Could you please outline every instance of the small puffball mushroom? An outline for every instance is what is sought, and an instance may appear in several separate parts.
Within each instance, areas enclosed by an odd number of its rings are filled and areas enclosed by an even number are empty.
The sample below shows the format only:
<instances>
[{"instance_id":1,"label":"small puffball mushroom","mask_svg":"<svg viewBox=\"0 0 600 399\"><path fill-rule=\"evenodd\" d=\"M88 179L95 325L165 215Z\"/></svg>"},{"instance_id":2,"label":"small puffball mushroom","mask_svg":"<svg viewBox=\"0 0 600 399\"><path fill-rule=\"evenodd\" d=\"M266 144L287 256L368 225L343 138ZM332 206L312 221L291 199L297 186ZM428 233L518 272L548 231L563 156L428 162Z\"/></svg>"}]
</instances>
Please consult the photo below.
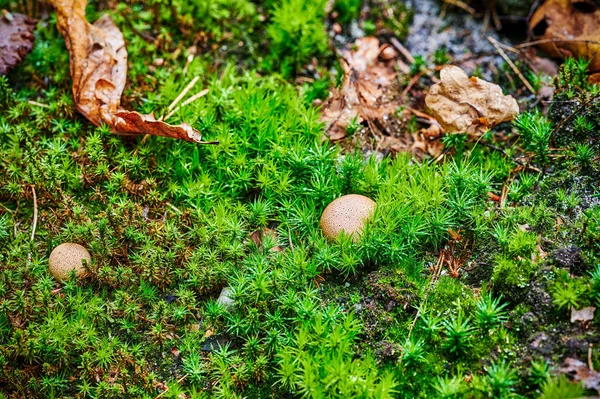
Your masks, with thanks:
<instances>
[{"instance_id":1,"label":"small puffball mushroom","mask_svg":"<svg viewBox=\"0 0 600 399\"><path fill-rule=\"evenodd\" d=\"M373 200L362 195L352 194L340 197L329 204L325 209L321 217L320 224L325 236L330 239L335 239L342 231L346 234L352 236L353 240L357 240L363 230L366 220L371 216L374 211L376 204Z\"/></svg>"},{"instance_id":2,"label":"small puffball mushroom","mask_svg":"<svg viewBox=\"0 0 600 399\"><path fill-rule=\"evenodd\" d=\"M62 281L67 280L72 269L74 270L78 278L87 273L83 265L83 260L87 260L88 264L91 260L91 256L85 247L74 243L63 243L56 247L49 256L49 269L51 273L57 280Z\"/></svg>"}]
</instances>

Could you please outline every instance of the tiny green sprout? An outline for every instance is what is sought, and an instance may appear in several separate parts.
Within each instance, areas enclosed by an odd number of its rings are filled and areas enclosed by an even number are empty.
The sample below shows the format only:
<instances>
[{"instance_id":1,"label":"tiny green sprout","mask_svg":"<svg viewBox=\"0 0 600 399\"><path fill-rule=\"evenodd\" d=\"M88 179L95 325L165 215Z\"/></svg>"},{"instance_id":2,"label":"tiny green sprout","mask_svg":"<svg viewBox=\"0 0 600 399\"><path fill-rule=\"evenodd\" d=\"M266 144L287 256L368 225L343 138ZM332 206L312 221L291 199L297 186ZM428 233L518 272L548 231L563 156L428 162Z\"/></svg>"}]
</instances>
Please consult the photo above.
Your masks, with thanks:
<instances>
[{"instance_id":1,"label":"tiny green sprout","mask_svg":"<svg viewBox=\"0 0 600 399\"><path fill-rule=\"evenodd\" d=\"M434 389L439 396L438 397L446 399L452 399L460 397L467 388L465 384L464 379L460 376L456 376L452 377L438 377L438 378L434 385Z\"/></svg>"},{"instance_id":2,"label":"tiny green sprout","mask_svg":"<svg viewBox=\"0 0 600 399\"><path fill-rule=\"evenodd\" d=\"M492 395L492 397L499 398L507 398L512 396L515 389L514 387L518 381L517 373L514 367L505 361L496 362L489 366L486 370L488 374L487 377L487 382L489 385L489 391Z\"/></svg>"},{"instance_id":3,"label":"tiny green sprout","mask_svg":"<svg viewBox=\"0 0 600 399\"><path fill-rule=\"evenodd\" d=\"M340 22L346 24L356 19L359 15L362 4L362 0L336 0L333 6L334 10L338 12Z\"/></svg>"},{"instance_id":4,"label":"tiny green sprout","mask_svg":"<svg viewBox=\"0 0 600 399\"><path fill-rule=\"evenodd\" d=\"M553 304L561 310L574 308L578 308L581 299L579 294L576 290L574 285L570 283L558 284L552 292Z\"/></svg>"},{"instance_id":5,"label":"tiny green sprout","mask_svg":"<svg viewBox=\"0 0 600 399\"><path fill-rule=\"evenodd\" d=\"M547 360L543 359L533 360L531 362L530 381L536 386L542 386L551 376L551 369L550 365Z\"/></svg>"},{"instance_id":6,"label":"tiny green sprout","mask_svg":"<svg viewBox=\"0 0 600 399\"><path fill-rule=\"evenodd\" d=\"M507 320L507 315L504 310L508 303L500 303L501 297L494 299L488 292L487 294L482 295L476 303L476 310L475 319L478 325L482 330L486 331L496 327Z\"/></svg>"},{"instance_id":7,"label":"tiny green sprout","mask_svg":"<svg viewBox=\"0 0 600 399\"><path fill-rule=\"evenodd\" d=\"M410 66L410 70L411 76L415 76L423 71L427 68L427 62L425 57L421 55L417 55L414 57L414 61Z\"/></svg>"},{"instance_id":8,"label":"tiny green sprout","mask_svg":"<svg viewBox=\"0 0 600 399\"><path fill-rule=\"evenodd\" d=\"M451 59L446 48L444 47L440 47L433 53L434 63L437 65L444 65L450 62L452 60Z\"/></svg>"},{"instance_id":9,"label":"tiny green sprout","mask_svg":"<svg viewBox=\"0 0 600 399\"><path fill-rule=\"evenodd\" d=\"M414 366L419 364L425 361L425 353L424 342L419 339L415 340L414 338L411 339L407 339L402 347L402 354L401 358L403 363L408 367Z\"/></svg>"},{"instance_id":10,"label":"tiny green sprout","mask_svg":"<svg viewBox=\"0 0 600 399\"><path fill-rule=\"evenodd\" d=\"M586 391L579 382L570 382L566 375L562 374L558 376L549 378L541 385L541 394L537 399L552 399L556 398L567 399L576 399L584 397L586 395Z\"/></svg>"},{"instance_id":11,"label":"tiny green sprout","mask_svg":"<svg viewBox=\"0 0 600 399\"><path fill-rule=\"evenodd\" d=\"M586 167L590 165L594 157L594 152L592 148L586 143L582 144L577 144L576 149L575 158L581 167Z\"/></svg>"},{"instance_id":12,"label":"tiny green sprout","mask_svg":"<svg viewBox=\"0 0 600 399\"><path fill-rule=\"evenodd\" d=\"M465 317L462 311L457 314L453 315L442 323L445 330L445 339L443 343L444 348L454 355L460 356L465 354L472 346L472 336L473 328L470 317Z\"/></svg>"},{"instance_id":13,"label":"tiny green sprout","mask_svg":"<svg viewBox=\"0 0 600 399\"><path fill-rule=\"evenodd\" d=\"M365 32L365 34L370 36L375 34L377 29L377 27L375 23L373 21L369 20L365 20L363 23L363 29Z\"/></svg>"},{"instance_id":14,"label":"tiny green sprout","mask_svg":"<svg viewBox=\"0 0 600 399\"><path fill-rule=\"evenodd\" d=\"M533 112L526 112L521 114L515 119L514 124L521 137L526 150L531 151L534 155L535 159L541 162L546 162L549 151L549 140L552 133L552 124L541 114L537 110Z\"/></svg>"},{"instance_id":15,"label":"tiny green sprout","mask_svg":"<svg viewBox=\"0 0 600 399\"><path fill-rule=\"evenodd\" d=\"M590 273L591 280L590 295L593 300L595 300L596 304L600 304L600 265L596 265L596 266Z\"/></svg>"},{"instance_id":16,"label":"tiny green sprout","mask_svg":"<svg viewBox=\"0 0 600 399\"><path fill-rule=\"evenodd\" d=\"M347 124L346 129L347 136L351 136L355 134L358 130L360 127L360 125L358 121L358 115L357 115Z\"/></svg>"}]
</instances>

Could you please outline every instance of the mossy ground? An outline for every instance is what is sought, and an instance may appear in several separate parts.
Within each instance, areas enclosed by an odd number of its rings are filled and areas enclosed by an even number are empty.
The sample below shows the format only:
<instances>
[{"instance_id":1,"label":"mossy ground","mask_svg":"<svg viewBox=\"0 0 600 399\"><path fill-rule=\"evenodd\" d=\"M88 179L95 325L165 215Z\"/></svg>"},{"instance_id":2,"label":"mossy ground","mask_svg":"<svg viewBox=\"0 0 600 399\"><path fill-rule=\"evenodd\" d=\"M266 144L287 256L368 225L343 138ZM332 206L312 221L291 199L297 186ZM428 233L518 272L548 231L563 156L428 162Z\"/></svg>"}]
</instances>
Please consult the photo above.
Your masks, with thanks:
<instances>
[{"instance_id":1,"label":"mossy ground","mask_svg":"<svg viewBox=\"0 0 600 399\"><path fill-rule=\"evenodd\" d=\"M33 53L0 84L0 398L109 398L302 397L437 398L580 397L586 392L554 374L566 356L587 360L589 344L599 344L598 321L570 324L570 309L600 304L600 213L598 183L597 113L592 102L598 90L584 82L582 64L570 61L557 81L558 100L547 118L530 112L502 134L471 141L460 135L445 140L449 155L442 160L414 160L410 154L365 157L361 148L349 151L323 140L323 126L312 100L326 96L336 58L325 33L325 1L199 1L93 3L87 8L90 21L108 11L125 34L130 57L125 106L160 115L195 75L209 94L177 112L170 122L188 121L219 146L202 146L158 137L126 138L92 126L76 112L71 95L68 56L51 14L40 22ZM348 193L365 194L378 202L377 211L359 243L345 238L328 243L317 226L321 212L332 199ZM61 242L81 242L93 255L88 278L58 283L47 268L49 252ZM383 22L375 11L361 16L369 28L398 26L399 21ZM223 286L232 287L235 307L228 310L216 300ZM571 111L558 108L573 101L586 106L577 117L561 124ZM357 19L356 1L338 1L335 9ZM26 3L8 4L3 0L0 8L18 9ZM600 358L594 349L590 361L600 369ZM196 46L196 57L186 66L191 46ZM38 210L36 231L31 237L35 206ZM568 139L575 129L577 140Z\"/></svg>"}]
</instances>

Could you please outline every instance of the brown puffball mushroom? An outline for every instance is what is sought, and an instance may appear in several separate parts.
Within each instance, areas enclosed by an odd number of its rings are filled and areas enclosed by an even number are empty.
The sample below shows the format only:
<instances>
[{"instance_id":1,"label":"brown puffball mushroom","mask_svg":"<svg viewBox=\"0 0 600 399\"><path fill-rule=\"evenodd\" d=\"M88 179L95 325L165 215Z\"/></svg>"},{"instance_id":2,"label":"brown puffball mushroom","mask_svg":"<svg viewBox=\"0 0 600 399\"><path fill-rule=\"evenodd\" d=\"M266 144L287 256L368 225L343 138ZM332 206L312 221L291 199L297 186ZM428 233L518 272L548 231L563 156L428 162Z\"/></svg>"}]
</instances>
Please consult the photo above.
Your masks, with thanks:
<instances>
[{"instance_id":1,"label":"brown puffball mushroom","mask_svg":"<svg viewBox=\"0 0 600 399\"><path fill-rule=\"evenodd\" d=\"M362 195L350 194L338 198L329 204L325 209L321 217L320 224L323 232L326 237L330 239L335 239L342 231L346 234L352 236L353 240L357 241L362 231L366 221L373 213L376 206L375 202L369 198Z\"/></svg>"},{"instance_id":2,"label":"brown puffball mushroom","mask_svg":"<svg viewBox=\"0 0 600 399\"><path fill-rule=\"evenodd\" d=\"M83 260L87 260L88 264L91 260L91 256L85 247L74 243L63 243L56 247L49 256L49 269L51 273L57 280L62 281L67 280L72 269L74 270L78 278L87 273L83 265Z\"/></svg>"}]
</instances>

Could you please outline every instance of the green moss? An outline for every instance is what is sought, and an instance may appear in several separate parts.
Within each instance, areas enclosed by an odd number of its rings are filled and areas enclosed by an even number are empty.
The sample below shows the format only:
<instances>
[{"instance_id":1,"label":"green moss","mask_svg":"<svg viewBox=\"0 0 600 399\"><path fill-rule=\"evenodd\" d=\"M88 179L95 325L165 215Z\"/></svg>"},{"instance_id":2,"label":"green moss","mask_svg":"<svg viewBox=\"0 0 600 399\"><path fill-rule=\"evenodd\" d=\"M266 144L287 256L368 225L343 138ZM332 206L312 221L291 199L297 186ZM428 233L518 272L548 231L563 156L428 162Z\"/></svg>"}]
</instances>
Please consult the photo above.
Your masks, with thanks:
<instances>
[{"instance_id":1,"label":"green moss","mask_svg":"<svg viewBox=\"0 0 600 399\"><path fill-rule=\"evenodd\" d=\"M110 11L127 38L130 66L124 104L129 108L161 115L195 75L201 78L194 90L208 89L208 94L176 112L168 122L186 121L219 146L201 146L158 137L126 138L87 123L73 105L64 42L52 24L38 31L35 48L24 64L0 83L0 351L0 382L7 397L155 397L168 388L163 397L418 397L528 397L574 387L547 377L545 369L519 357L529 346L532 332L516 324L521 315L541 311L522 297L532 285L551 288L554 314L540 314L538 319L556 321L563 308L598 304L598 270L574 278L542 257L567 244L576 243L589 264L599 260L595 143L585 141L563 153L566 163L544 173L523 170L512 157L530 155L534 166L549 165L554 153L544 133L558 126L556 118L527 113L517 124L523 146L497 142L491 133L481 138L503 147L500 153L459 135L446 140L449 160L416 162L408 153L380 158L355 151L346 152L321 140L323 125L312 100L326 98L331 80L325 68L318 68L319 79L303 85L302 91L280 76L293 77L311 58L334 59L325 34L325 2L220 0L216 2L124 3ZM353 192L376 199L378 207L360 240L326 240L319 229L319 215L332 199ZM67 241L85 244L93 255L88 277L59 284L47 271L47 259L54 246ZM226 306L217 299L223 287L229 287L234 306ZM589 135L587 114L575 124L579 135ZM560 89L584 97L593 87ZM570 64L562 71L580 76L581 64ZM197 44L195 59L188 64L188 49ZM38 211L36 232L31 239L34 208ZM100 16L92 4L89 16ZM503 193L503 203L491 199Z\"/></svg>"}]
</instances>

